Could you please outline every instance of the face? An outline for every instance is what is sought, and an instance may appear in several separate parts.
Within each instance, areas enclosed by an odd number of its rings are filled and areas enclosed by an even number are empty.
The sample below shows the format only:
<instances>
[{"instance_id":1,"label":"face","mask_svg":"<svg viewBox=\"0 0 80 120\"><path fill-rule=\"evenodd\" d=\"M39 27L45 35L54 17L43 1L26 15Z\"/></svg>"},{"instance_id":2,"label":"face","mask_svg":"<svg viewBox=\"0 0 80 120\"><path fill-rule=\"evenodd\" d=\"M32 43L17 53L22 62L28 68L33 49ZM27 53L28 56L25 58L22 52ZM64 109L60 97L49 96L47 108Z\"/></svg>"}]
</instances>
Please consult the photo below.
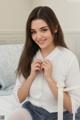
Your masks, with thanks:
<instances>
[{"instance_id":1,"label":"face","mask_svg":"<svg viewBox=\"0 0 80 120\"><path fill-rule=\"evenodd\" d=\"M53 39L54 39L49 28L47 24L44 20L40 19L35 19L37 20L33 20L31 24L31 35L33 40L40 48L41 49L48 49L54 46Z\"/></svg>"}]
</instances>

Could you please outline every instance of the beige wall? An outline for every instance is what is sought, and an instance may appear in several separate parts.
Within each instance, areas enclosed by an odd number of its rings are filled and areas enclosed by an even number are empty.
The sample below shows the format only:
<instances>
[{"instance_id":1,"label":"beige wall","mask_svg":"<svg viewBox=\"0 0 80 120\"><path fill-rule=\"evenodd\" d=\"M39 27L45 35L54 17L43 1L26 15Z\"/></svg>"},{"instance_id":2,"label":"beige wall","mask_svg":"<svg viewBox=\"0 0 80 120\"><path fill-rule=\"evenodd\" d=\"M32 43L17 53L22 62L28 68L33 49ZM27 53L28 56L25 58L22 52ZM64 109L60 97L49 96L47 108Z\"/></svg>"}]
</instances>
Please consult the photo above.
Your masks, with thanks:
<instances>
[{"instance_id":1,"label":"beige wall","mask_svg":"<svg viewBox=\"0 0 80 120\"><path fill-rule=\"evenodd\" d=\"M80 31L80 13L79 15L80 7L80 0L79 1L79 2L75 0L76 1L74 2L69 2L69 0L34 0L33 3L33 7L37 6L38 5L47 5L51 7L56 13L57 17L58 17L61 24L65 32L66 31L71 31L69 32L75 31L73 32L77 31ZM74 1L74 0L70 0L73 1Z\"/></svg>"},{"instance_id":2,"label":"beige wall","mask_svg":"<svg viewBox=\"0 0 80 120\"><path fill-rule=\"evenodd\" d=\"M2 43L8 41L21 41L25 40L25 26L27 18L30 12L35 6L42 5L47 5L51 7L55 12L59 20L65 34L65 37L66 41L73 51L78 55L78 56L80 60L80 13L79 15L80 7L80 2L67 2L70 0L0 0L0 43Z\"/></svg>"},{"instance_id":3,"label":"beige wall","mask_svg":"<svg viewBox=\"0 0 80 120\"><path fill-rule=\"evenodd\" d=\"M0 0L0 31L23 31L25 29L25 25L27 17L29 13L32 9L34 7L38 5L48 5L54 9L54 12L55 10L57 16L59 19L61 25L64 31L71 31L69 32L75 31L73 32L78 31L80 31L80 13L79 15L80 7L80 2L67 2L70 0Z\"/></svg>"},{"instance_id":4,"label":"beige wall","mask_svg":"<svg viewBox=\"0 0 80 120\"><path fill-rule=\"evenodd\" d=\"M22 41L26 38L24 37L25 35L24 36L25 32L25 27L28 15L32 7L32 5L31 0L0 0L0 43L2 43L8 41L18 41L16 40L21 41Z\"/></svg>"},{"instance_id":5,"label":"beige wall","mask_svg":"<svg viewBox=\"0 0 80 120\"><path fill-rule=\"evenodd\" d=\"M59 20L62 27L65 32L80 32L80 13L79 15L80 7L80 2L67 2L70 0L0 0L0 32L9 31L23 31L25 30L25 26L27 18L27 17L29 13L32 9L33 8L36 6L41 5L47 5L51 7L52 7L52 10L53 8Z\"/></svg>"},{"instance_id":6,"label":"beige wall","mask_svg":"<svg viewBox=\"0 0 80 120\"><path fill-rule=\"evenodd\" d=\"M11 31L9 30L14 31L20 30L20 31L24 30L25 24L27 17L29 9L30 11L31 5L30 0L0 0L0 31Z\"/></svg>"}]
</instances>

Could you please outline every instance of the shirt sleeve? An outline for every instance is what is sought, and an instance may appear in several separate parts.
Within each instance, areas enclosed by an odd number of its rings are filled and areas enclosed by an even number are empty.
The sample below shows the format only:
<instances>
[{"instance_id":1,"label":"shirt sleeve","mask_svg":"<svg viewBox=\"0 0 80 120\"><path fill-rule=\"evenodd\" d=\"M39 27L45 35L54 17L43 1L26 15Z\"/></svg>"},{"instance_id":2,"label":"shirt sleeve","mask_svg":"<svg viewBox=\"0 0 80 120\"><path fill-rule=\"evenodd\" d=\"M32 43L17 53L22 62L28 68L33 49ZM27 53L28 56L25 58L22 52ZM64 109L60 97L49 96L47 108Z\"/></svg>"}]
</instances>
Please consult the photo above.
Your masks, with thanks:
<instances>
[{"instance_id":1,"label":"shirt sleeve","mask_svg":"<svg viewBox=\"0 0 80 120\"><path fill-rule=\"evenodd\" d=\"M17 93L19 88L20 88L25 79L24 78L22 75L18 77L17 77L15 86L14 87L13 93L16 99L16 101L20 103Z\"/></svg>"},{"instance_id":2,"label":"shirt sleeve","mask_svg":"<svg viewBox=\"0 0 80 120\"><path fill-rule=\"evenodd\" d=\"M70 87L74 87L77 86L75 87L79 86L80 84L80 72L79 63L75 55L72 59L72 61L68 72L66 78L66 86L70 88ZM80 105L80 88L78 87L78 88L70 90L69 93L71 97L72 105L72 112L74 112L75 110L75 113Z\"/></svg>"}]
</instances>

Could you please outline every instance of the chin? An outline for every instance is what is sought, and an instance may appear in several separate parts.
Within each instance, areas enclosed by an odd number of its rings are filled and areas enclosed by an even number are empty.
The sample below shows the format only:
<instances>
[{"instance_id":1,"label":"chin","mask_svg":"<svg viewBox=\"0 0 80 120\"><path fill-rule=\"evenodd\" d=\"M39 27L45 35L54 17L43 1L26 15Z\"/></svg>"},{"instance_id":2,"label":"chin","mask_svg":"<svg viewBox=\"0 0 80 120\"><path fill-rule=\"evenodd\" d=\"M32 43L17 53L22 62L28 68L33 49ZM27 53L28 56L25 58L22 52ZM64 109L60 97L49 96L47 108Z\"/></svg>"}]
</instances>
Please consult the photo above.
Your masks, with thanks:
<instances>
[{"instance_id":1,"label":"chin","mask_svg":"<svg viewBox=\"0 0 80 120\"><path fill-rule=\"evenodd\" d=\"M46 47L40 46L39 45L40 49L46 49Z\"/></svg>"},{"instance_id":2,"label":"chin","mask_svg":"<svg viewBox=\"0 0 80 120\"><path fill-rule=\"evenodd\" d=\"M43 49L47 47L48 46L43 45L39 45L40 48Z\"/></svg>"}]
</instances>

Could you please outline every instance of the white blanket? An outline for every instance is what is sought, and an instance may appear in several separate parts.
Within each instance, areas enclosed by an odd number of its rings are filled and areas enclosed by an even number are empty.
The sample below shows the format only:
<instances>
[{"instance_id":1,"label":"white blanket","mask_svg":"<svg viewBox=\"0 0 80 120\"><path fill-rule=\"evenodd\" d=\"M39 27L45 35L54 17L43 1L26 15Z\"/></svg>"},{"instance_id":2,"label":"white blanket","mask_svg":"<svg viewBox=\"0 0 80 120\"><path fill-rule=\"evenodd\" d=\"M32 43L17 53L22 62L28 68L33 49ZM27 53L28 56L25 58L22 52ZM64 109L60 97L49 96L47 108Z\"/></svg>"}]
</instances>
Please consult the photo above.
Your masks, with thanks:
<instances>
[{"instance_id":1,"label":"white blanket","mask_svg":"<svg viewBox=\"0 0 80 120\"><path fill-rule=\"evenodd\" d=\"M13 95L10 95L6 96L0 96L0 113L1 117L3 114L5 118L5 120L8 120L8 118L12 112L13 113L19 106L20 108L20 105L15 99Z\"/></svg>"}]
</instances>

